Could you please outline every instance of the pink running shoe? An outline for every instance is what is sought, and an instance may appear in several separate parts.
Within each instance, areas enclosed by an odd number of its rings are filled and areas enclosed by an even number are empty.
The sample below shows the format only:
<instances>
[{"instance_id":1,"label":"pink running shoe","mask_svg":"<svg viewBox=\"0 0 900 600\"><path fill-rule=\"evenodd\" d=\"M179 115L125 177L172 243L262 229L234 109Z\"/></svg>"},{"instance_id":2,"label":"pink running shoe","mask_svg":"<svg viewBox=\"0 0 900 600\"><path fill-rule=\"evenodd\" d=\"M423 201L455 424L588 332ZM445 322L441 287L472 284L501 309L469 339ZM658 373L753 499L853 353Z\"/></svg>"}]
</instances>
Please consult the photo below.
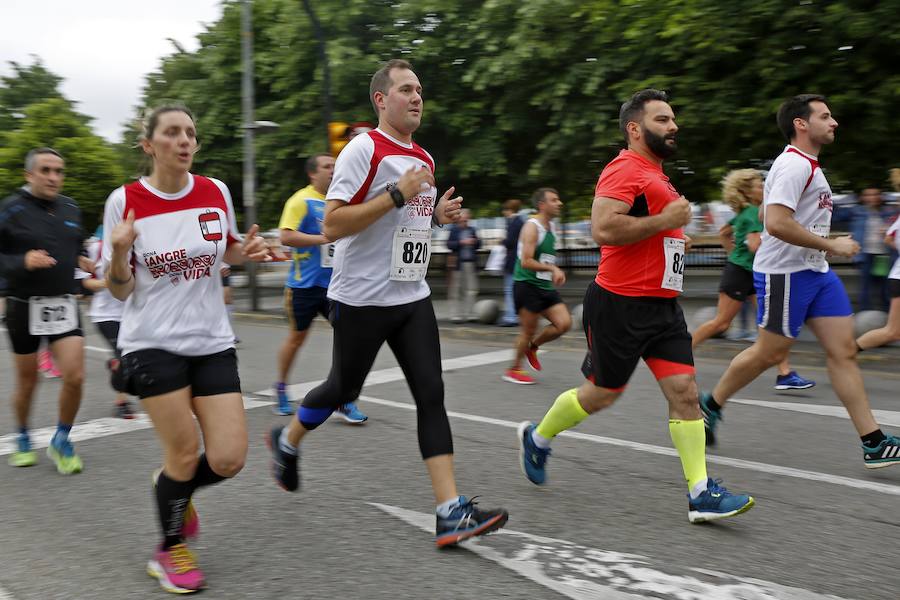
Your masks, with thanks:
<instances>
[{"instance_id":1,"label":"pink running shoe","mask_svg":"<svg viewBox=\"0 0 900 600\"><path fill-rule=\"evenodd\" d=\"M528 362L531 368L535 371L541 371L542 367L537 357L537 353L538 347L533 345L529 345L528 349L525 351L524 355Z\"/></svg>"},{"instance_id":2,"label":"pink running shoe","mask_svg":"<svg viewBox=\"0 0 900 600\"><path fill-rule=\"evenodd\" d=\"M536 383L535 379L520 369L509 369L503 374L502 380L521 385L532 385Z\"/></svg>"},{"instance_id":3,"label":"pink running shoe","mask_svg":"<svg viewBox=\"0 0 900 600\"><path fill-rule=\"evenodd\" d=\"M181 534L185 539L191 539L199 536L199 516L191 500L190 499L184 513ZM152 479L155 490L157 481L163 469L160 468L153 471Z\"/></svg>"},{"instance_id":4,"label":"pink running shoe","mask_svg":"<svg viewBox=\"0 0 900 600\"><path fill-rule=\"evenodd\" d=\"M162 588L168 592L181 594L197 592L203 589L205 585L204 575L197 565L195 557L183 542L167 549L160 548L155 554L154 558L149 561L147 567L148 574L158 580Z\"/></svg>"},{"instance_id":5,"label":"pink running shoe","mask_svg":"<svg viewBox=\"0 0 900 600\"><path fill-rule=\"evenodd\" d=\"M52 359L52 356L49 350L44 350L39 353L38 368L47 378L57 378L61 377L61 373L56 367Z\"/></svg>"}]
</instances>

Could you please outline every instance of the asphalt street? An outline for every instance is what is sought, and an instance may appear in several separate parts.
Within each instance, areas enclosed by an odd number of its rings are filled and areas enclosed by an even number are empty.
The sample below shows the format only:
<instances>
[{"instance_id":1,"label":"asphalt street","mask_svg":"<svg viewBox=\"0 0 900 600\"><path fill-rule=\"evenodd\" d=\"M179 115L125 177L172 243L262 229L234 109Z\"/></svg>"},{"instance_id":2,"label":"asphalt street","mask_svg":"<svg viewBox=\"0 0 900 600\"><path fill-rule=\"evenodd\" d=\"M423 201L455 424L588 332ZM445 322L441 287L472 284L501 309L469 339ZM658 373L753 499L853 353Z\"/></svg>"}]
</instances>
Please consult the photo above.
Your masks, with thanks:
<instances>
[{"instance_id":1,"label":"asphalt street","mask_svg":"<svg viewBox=\"0 0 900 600\"><path fill-rule=\"evenodd\" d=\"M774 373L766 373L727 408L719 446L709 451L711 476L722 478L731 489L753 493L758 505L745 515L715 524L689 525L682 472L669 438L665 403L647 368L640 366L621 401L555 441L547 487L531 485L519 471L515 427L523 419L539 420L558 393L579 383L583 344L575 332L545 350L538 386L518 386L500 381L512 330L486 327L442 328L447 410L451 411L459 492L510 510L507 531L450 551L433 547L433 498L417 446L412 398L387 347L380 354L359 406L371 417L364 426L350 426L334 418L308 437L302 449L302 490L292 495L272 483L264 435L272 425L288 421L269 411L276 350L286 330L280 319L247 317L238 319L240 367L251 441L246 467L235 479L201 491L196 498L202 535L193 546L210 585L202 597L229 599L328 598L332 599L571 598L787 599L824 598L896 599L899 594L896 542L900 529L900 468L866 471L856 435L829 386L814 345L804 349L801 374L819 381L815 389L787 394L773 392ZM43 452L38 466L18 470L5 465L14 426L10 408L0 409L0 600L160 598L165 594L143 569L159 537L149 477L161 460L157 440L145 420L123 423L111 419L112 399L105 371L105 343L89 325L86 388L75 437L86 471L68 478L57 474ZM900 431L900 379L893 359L867 362L866 381L873 405L887 430ZM291 378L297 396L328 374L332 334L320 319L300 355ZM710 387L741 344L712 340L698 356L698 380ZM33 413L31 428L53 430L59 382L42 380ZM11 359L0 360L0 397L8 399L12 388ZM1 332L0 352L9 357L8 338Z\"/></svg>"}]
</instances>

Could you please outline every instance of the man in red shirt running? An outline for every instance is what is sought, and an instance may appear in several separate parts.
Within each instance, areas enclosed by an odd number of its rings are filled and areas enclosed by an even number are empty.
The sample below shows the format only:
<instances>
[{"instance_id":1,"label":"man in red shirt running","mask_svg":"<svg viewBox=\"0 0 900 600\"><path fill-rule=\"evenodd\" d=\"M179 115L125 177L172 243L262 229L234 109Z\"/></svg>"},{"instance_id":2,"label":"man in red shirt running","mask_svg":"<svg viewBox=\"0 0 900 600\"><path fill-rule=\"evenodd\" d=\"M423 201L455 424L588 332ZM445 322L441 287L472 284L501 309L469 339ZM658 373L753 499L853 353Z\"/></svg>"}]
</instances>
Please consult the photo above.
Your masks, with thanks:
<instances>
[{"instance_id":1,"label":"man in red shirt running","mask_svg":"<svg viewBox=\"0 0 900 600\"><path fill-rule=\"evenodd\" d=\"M705 435L694 370L690 336L677 297L682 290L685 244L683 229L692 217L690 203L675 190L662 168L663 160L675 154L677 125L666 93L650 89L637 92L620 110L620 127L628 146L601 172L592 209L592 236L601 248L602 258L595 281L591 283L585 295L583 321L589 348L581 370L586 379L581 386L561 393L539 425L525 421L519 426L520 466L528 479L538 485L546 483L545 468L553 436L580 423L590 414L612 405L624 390L641 357L654 374L669 405L669 431L681 460L689 491L689 520L697 523L741 514L755 504L751 496L733 494L707 476L705 460Z\"/></svg>"}]
</instances>

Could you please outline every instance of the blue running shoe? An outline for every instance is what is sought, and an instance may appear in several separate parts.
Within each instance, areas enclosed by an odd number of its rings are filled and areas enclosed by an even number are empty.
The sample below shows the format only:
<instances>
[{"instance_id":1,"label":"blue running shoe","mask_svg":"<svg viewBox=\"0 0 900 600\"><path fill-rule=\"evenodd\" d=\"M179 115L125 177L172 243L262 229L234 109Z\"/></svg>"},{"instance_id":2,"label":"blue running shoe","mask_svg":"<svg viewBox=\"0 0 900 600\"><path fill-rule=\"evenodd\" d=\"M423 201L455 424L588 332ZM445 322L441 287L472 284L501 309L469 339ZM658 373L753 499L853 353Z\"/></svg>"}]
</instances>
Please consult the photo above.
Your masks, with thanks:
<instances>
[{"instance_id":1,"label":"blue running shoe","mask_svg":"<svg viewBox=\"0 0 900 600\"><path fill-rule=\"evenodd\" d=\"M714 446L716 443L716 429L719 422L724 420L720 409L713 406L711 393L707 392L701 392L699 396L699 403L703 416L706 438L706 446Z\"/></svg>"},{"instance_id":2,"label":"blue running shoe","mask_svg":"<svg viewBox=\"0 0 900 600\"><path fill-rule=\"evenodd\" d=\"M775 390L802 390L811 388L816 385L815 381L809 380L802 377L797 374L796 371L791 371L786 375L778 375L776 379Z\"/></svg>"},{"instance_id":3,"label":"blue running shoe","mask_svg":"<svg viewBox=\"0 0 900 600\"><path fill-rule=\"evenodd\" d=\"M353 424L361 424L367 421L368 417L357 407L355 402L351 402L340 406L335 412L343 418L347 422Z\"/></svg>"},{"instance_id":4,"label":"blue running shoe","mask_svg":"<svg viewBox=\"0 0 900 600\"><path fill-rule=\"evenodd\" d=\"M293 414L293 410L289 396L286 389L286 385L282 382L280 382L275 385L275 389L277 398L277 404L271 408L276 415L285 416Z\"/></svg>"},{"instance_id":5,"label":"blue running shoe","mask_svg":"<svg viewBox=\"0 0 900 600\"><path fill-rule=\"evenodd\" d=\"M738 515L745 512L754 506L755 500L748 495L730 493L722 484L722 479L714 480L710 478L707 484L707 489L695 499L691 499L688 493L689 503L689 522L698 523L716 520Z\"/></svg>"},{"instance_id":6,"label":"blue running shoe","mask_svg":"<svg viewBox=\"0 0 900 600\"><path fill-rule=\"evenodd\" d=\"M887 435L886 439L874 448L863 445L865 467L869 469L883 468L900 463L900 438L892 435Z\"/></svg>"},{"instance_id":7,"label":"blue running shoe","mask_svg":"<svg viewBox=\"0 0 900 600\"><path fill-rule=\"evenodd\" d=\"M537 485L543 485L546 481L546 462L551 453L550 448L542 449L535 444L532 437L532 433L536 427L534 423L527 421L523 421L518 427L519 452L521 469L529 481Z\"/></svg>"},{"instance_id":8,"label":"blue running shoe","mask_svg":"<svg viewBox=\"0 0 900 600\"><path fill-rule=\"evenodd\" d=\"M280 446L280 438L283 427L274 427L270 431L266 438L267 445L272 454L272 462L271 464L272 474L278 485L283 489L290 492L295 492L299 487L299 454L295 455L290 454L282 450Z\"/></svg>"},{"instance_id":9,"label":"blue running shoe","mask_svg":"<svg viewBox=\"0 0 900 600\"><path fill-rule=\"evenodd\" d=\"M469 538L486 534L500 529L508 521L508 512L504 509L497 509L483 510L476 508L475 497L468 501L465 496L460 496L458 506L453 509L448 517L444 518L437 516L436 527L436 546L443 547L454 545Z\"/></svg>"}]
</instances>

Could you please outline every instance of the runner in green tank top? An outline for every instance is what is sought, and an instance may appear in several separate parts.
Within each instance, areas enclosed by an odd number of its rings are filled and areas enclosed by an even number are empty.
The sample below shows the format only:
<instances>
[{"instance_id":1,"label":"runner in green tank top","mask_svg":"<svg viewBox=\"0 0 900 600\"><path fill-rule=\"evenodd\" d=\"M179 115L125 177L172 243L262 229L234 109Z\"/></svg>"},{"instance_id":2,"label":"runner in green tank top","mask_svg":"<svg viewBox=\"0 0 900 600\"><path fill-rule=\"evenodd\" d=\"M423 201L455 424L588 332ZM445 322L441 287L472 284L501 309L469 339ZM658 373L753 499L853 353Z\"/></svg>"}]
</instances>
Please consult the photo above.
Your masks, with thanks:
<instances>
[{"instance_id":1,"label":"runner in green tank top","mask_svg":"<svg viewBox=\"0 0 900 600\"><path fill-rule=\"evenodd\" d=\"M742 169L729 172L722 182L723 198L737 214L720 232L720 238L728 256L720 281L717 316L698 327L692 334L692 350L710 337L726 332L745 301L753 305L757 299L753 281L753 265L754 255L761 242L760 235L763 229L759 214L759 208L763 195L763 181L759 172L753 169ZM808 389L815 385L814 381L803 378L790 368L789 362L787 358L778 365L775 390Z\"/></svg>"},{"instance_id":2,"label":"runner in green tank top","mask_svg":"<svg viewBox=\"0 0 900 600\"><path fill-rule=\"evenodd\" d=\"M503 376L503 380L518 384L534 384L535 380L520 367L525 357L534 371L542 370L537 357L538 347L563 335L571 326L571 316L555 287L565 284L565 274L556 264L555 235L552 231L551 221L561 213L562 202L557 191L551 188L540 188L532 196L532 202L538 212L523 225L519 238L514 274L513 293L517 312L519 316L520 332L516 342L516 353L513 363ZM551 323L537 334L538 319L542 315Z\"/></svg>"}]
</instances>

